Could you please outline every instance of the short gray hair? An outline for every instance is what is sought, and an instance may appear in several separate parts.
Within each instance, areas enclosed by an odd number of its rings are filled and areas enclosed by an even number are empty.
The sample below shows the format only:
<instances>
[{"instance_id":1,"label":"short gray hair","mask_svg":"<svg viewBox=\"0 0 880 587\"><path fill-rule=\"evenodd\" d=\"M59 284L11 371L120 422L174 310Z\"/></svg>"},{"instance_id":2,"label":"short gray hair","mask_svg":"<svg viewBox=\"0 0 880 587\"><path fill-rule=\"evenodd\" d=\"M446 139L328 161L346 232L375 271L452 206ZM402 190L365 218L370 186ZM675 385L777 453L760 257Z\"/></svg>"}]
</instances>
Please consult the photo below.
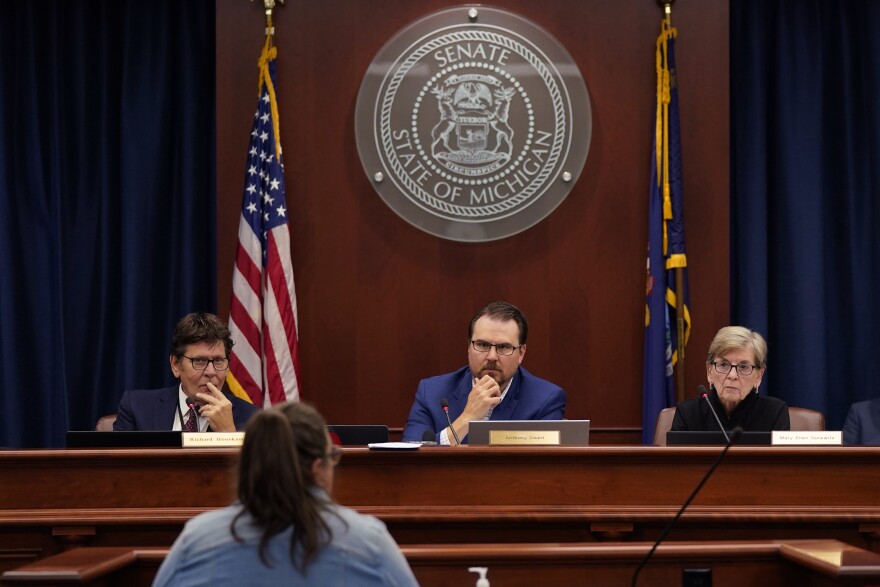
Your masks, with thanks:
<instances>
[{"instance_id":1,"label":"short gray hair","mask_svg":"<svg viewBox=\"0 0 880 587\"><path fill-rule=\"evenodd\" d=\"M736 349L744 349L753 351L756 368L766 368L767 344L764 338L757 332L742 326L728 326L720 329L710 345L707 362L711 363L719 356Z\"/></svg>"}]
</instances>

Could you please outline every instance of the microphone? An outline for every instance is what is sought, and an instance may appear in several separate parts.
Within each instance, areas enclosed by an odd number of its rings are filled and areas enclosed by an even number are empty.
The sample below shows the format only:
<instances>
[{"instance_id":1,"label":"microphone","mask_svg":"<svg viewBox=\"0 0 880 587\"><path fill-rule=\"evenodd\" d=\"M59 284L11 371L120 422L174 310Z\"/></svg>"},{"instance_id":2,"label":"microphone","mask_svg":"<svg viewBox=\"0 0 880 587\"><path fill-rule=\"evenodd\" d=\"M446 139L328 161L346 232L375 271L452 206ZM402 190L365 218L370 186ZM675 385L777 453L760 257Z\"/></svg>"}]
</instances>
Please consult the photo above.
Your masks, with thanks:
<instances>
[{"instance_id":1,"label":"microphone","mask_svg":"<svg viewBox=\"0 0 880 587\"><path fill-rule=\"evenodd\" d=\"M673 518L664 529L650 550L637 567L633 575L631 583L631 587L636 586L638 576L640 572L650 559L657 548L675 524L720 463L734 442L738 440L743 431L741 427L737 426L731 431L729 439L727 443L715 461L708 470Z\"/></svg>"},{"instance_id":2,"label":"microphone","mask_svg":"<svg viewBox=\"0 0 880 587\"><path fill-rule=\"evenodd\" d=\"M698 391L706 401L715 419L727 442L730 444L731 440L722 424L718 415L711 403L706 392L706 388L702 385L698 385Z\"/></svg>"},{"instance_id":3,"label":"microphone","mask_svg":"<svg viewBox=\"0 0 880 587\"><path fill-rule=\"evenodd\" d=\"M200 408L201 408L194 398L187 396L185 401L188 407L195 412L198 417L200 414Z\"/></svg>"},{"instance_id":4,"label":"microphone","mask_svg":"<svg viewBox=\"0 0 880 587\"><path fill-rule=\"evenodd\" d=\"M451 420L449 414L449 403L447 398L442 398L440 403L445 415L450 429L456 441L457 445L461 445L461 441L458 436L457 433L452 425Z\"/></svg>"},{"instance_id":5,"label":"microphone","mask_svg":"<svg viewBox=\"0 0 880 587\"><path fill-rule=\"evenodd\" d=\"M187 416L187 422L189 419L189 415L191 411L195 414L196 431L198 431L198 418L199 414L198 405L194 399L186 395L185 399L185 403L189 409L185 413ZM177 413L180 420L181 431L186 431L186 421L184 420L184 416L181 412L179 404L177 408Z\"/></svg>"}]
</instances>

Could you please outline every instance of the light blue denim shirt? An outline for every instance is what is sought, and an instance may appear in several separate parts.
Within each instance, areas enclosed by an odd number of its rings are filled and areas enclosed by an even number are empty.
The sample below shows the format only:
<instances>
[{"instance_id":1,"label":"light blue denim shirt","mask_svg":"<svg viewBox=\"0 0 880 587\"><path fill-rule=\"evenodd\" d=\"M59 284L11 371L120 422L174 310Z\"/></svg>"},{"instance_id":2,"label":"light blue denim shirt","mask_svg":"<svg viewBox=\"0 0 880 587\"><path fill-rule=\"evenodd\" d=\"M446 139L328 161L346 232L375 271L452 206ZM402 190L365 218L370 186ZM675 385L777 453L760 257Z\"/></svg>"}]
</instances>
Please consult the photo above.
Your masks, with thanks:
<instances>
[{"instance_id":1,"label":"light blue denim shirt","mask_svg":"<svg viewBox=\"0 0 880 587\"><path fill-rule=\"evenodd\" d=\"M292 563L289 552L291 528L271 539L267 551L272 567L264 565L259 556L260 529L255 527L249 514L244 515L236 522L236 532L245 542L236 542L230 531L230 524L242 508L239 503L225 508L204 513L188 521L156 575L153 586L216 586L225 585L272 586L283 585L332 587L417 586L416 580L405 558L382 521L336 504L330 506L332 512L324 515L333 533L331 543L319 551L306 569L304 577Z\"/></svg>"}]
</instances>

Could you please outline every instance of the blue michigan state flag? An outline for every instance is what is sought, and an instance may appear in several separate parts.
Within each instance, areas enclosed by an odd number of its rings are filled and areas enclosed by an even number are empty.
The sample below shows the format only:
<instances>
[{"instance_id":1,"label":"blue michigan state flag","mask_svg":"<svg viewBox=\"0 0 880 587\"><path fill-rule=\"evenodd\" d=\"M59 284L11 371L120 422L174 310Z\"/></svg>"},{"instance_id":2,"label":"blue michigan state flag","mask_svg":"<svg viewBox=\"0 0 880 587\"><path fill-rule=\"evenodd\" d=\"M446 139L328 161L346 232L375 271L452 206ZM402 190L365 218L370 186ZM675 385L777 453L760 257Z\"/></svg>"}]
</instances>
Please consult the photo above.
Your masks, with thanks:
<instances>
[{"instance_id":1,"label":"blue michigan state flag","mask_svg":"<svg viewBox=\"0 0 880 587\"><path fill-rule=\"evenodd\" d=\"M687 280L687 264L683 215L682 178L678 101L674 50L675 30L668 14L662 23L660 36L657 41L657 107L651 170L647 266L643 396L643 442L651 445L658 413L665 408L676 404L673 370L683 353L689 337L691 326ZM678 292L676 286L676 271L682 271L682 292ZM683 295L683 310L680 317L677 308L679 295Z\"/></svg>"}]
</instances>

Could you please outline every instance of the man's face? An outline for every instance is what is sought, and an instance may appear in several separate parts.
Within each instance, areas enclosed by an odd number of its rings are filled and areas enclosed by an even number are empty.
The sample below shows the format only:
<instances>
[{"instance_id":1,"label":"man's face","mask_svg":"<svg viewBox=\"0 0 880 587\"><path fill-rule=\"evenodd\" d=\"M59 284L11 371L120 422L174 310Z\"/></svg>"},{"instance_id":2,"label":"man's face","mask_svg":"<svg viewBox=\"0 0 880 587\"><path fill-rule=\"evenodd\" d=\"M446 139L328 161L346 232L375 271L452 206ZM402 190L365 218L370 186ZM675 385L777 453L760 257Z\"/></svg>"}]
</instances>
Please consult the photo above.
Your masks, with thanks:
<instances>
[{"instance_id":1,"label":"man's face","mask_svg":"<svg viewBox=\"0 0 880 587\"><path fill-rule=\"evenodd\" d=\"M196 392L210 393L206 386L209 381L220 389L226 374L227 370L217 371L210 360L226 357L225 346L221 340L213 343L205 342L195 343L187 346L183 357L178 358L171 354L170 360L171 368L174 376L180 379L184 392L189 398L196 399ZM209 359L207 367L203 370L194 369L191 359Z\"/></svg>"},{"instance_id":2,"label":"man's face","mask_svg":"<svg viewBox=\"0 0 880 587\"><path fill-rule=\"evenodd\" d=\"M468 358L470 370L475 378L479 379L488 374L503 388L515 373L525 354L527 346L523 345L508 356L499 355L494 347L485 353L475 350L472 343L468 343ZM481 316L474 325L471 340L487 342L494 345L507 344L515 347L519 345L519 328L515 320L499 321L486 316Z\"/></svg>"}]
</instances>

